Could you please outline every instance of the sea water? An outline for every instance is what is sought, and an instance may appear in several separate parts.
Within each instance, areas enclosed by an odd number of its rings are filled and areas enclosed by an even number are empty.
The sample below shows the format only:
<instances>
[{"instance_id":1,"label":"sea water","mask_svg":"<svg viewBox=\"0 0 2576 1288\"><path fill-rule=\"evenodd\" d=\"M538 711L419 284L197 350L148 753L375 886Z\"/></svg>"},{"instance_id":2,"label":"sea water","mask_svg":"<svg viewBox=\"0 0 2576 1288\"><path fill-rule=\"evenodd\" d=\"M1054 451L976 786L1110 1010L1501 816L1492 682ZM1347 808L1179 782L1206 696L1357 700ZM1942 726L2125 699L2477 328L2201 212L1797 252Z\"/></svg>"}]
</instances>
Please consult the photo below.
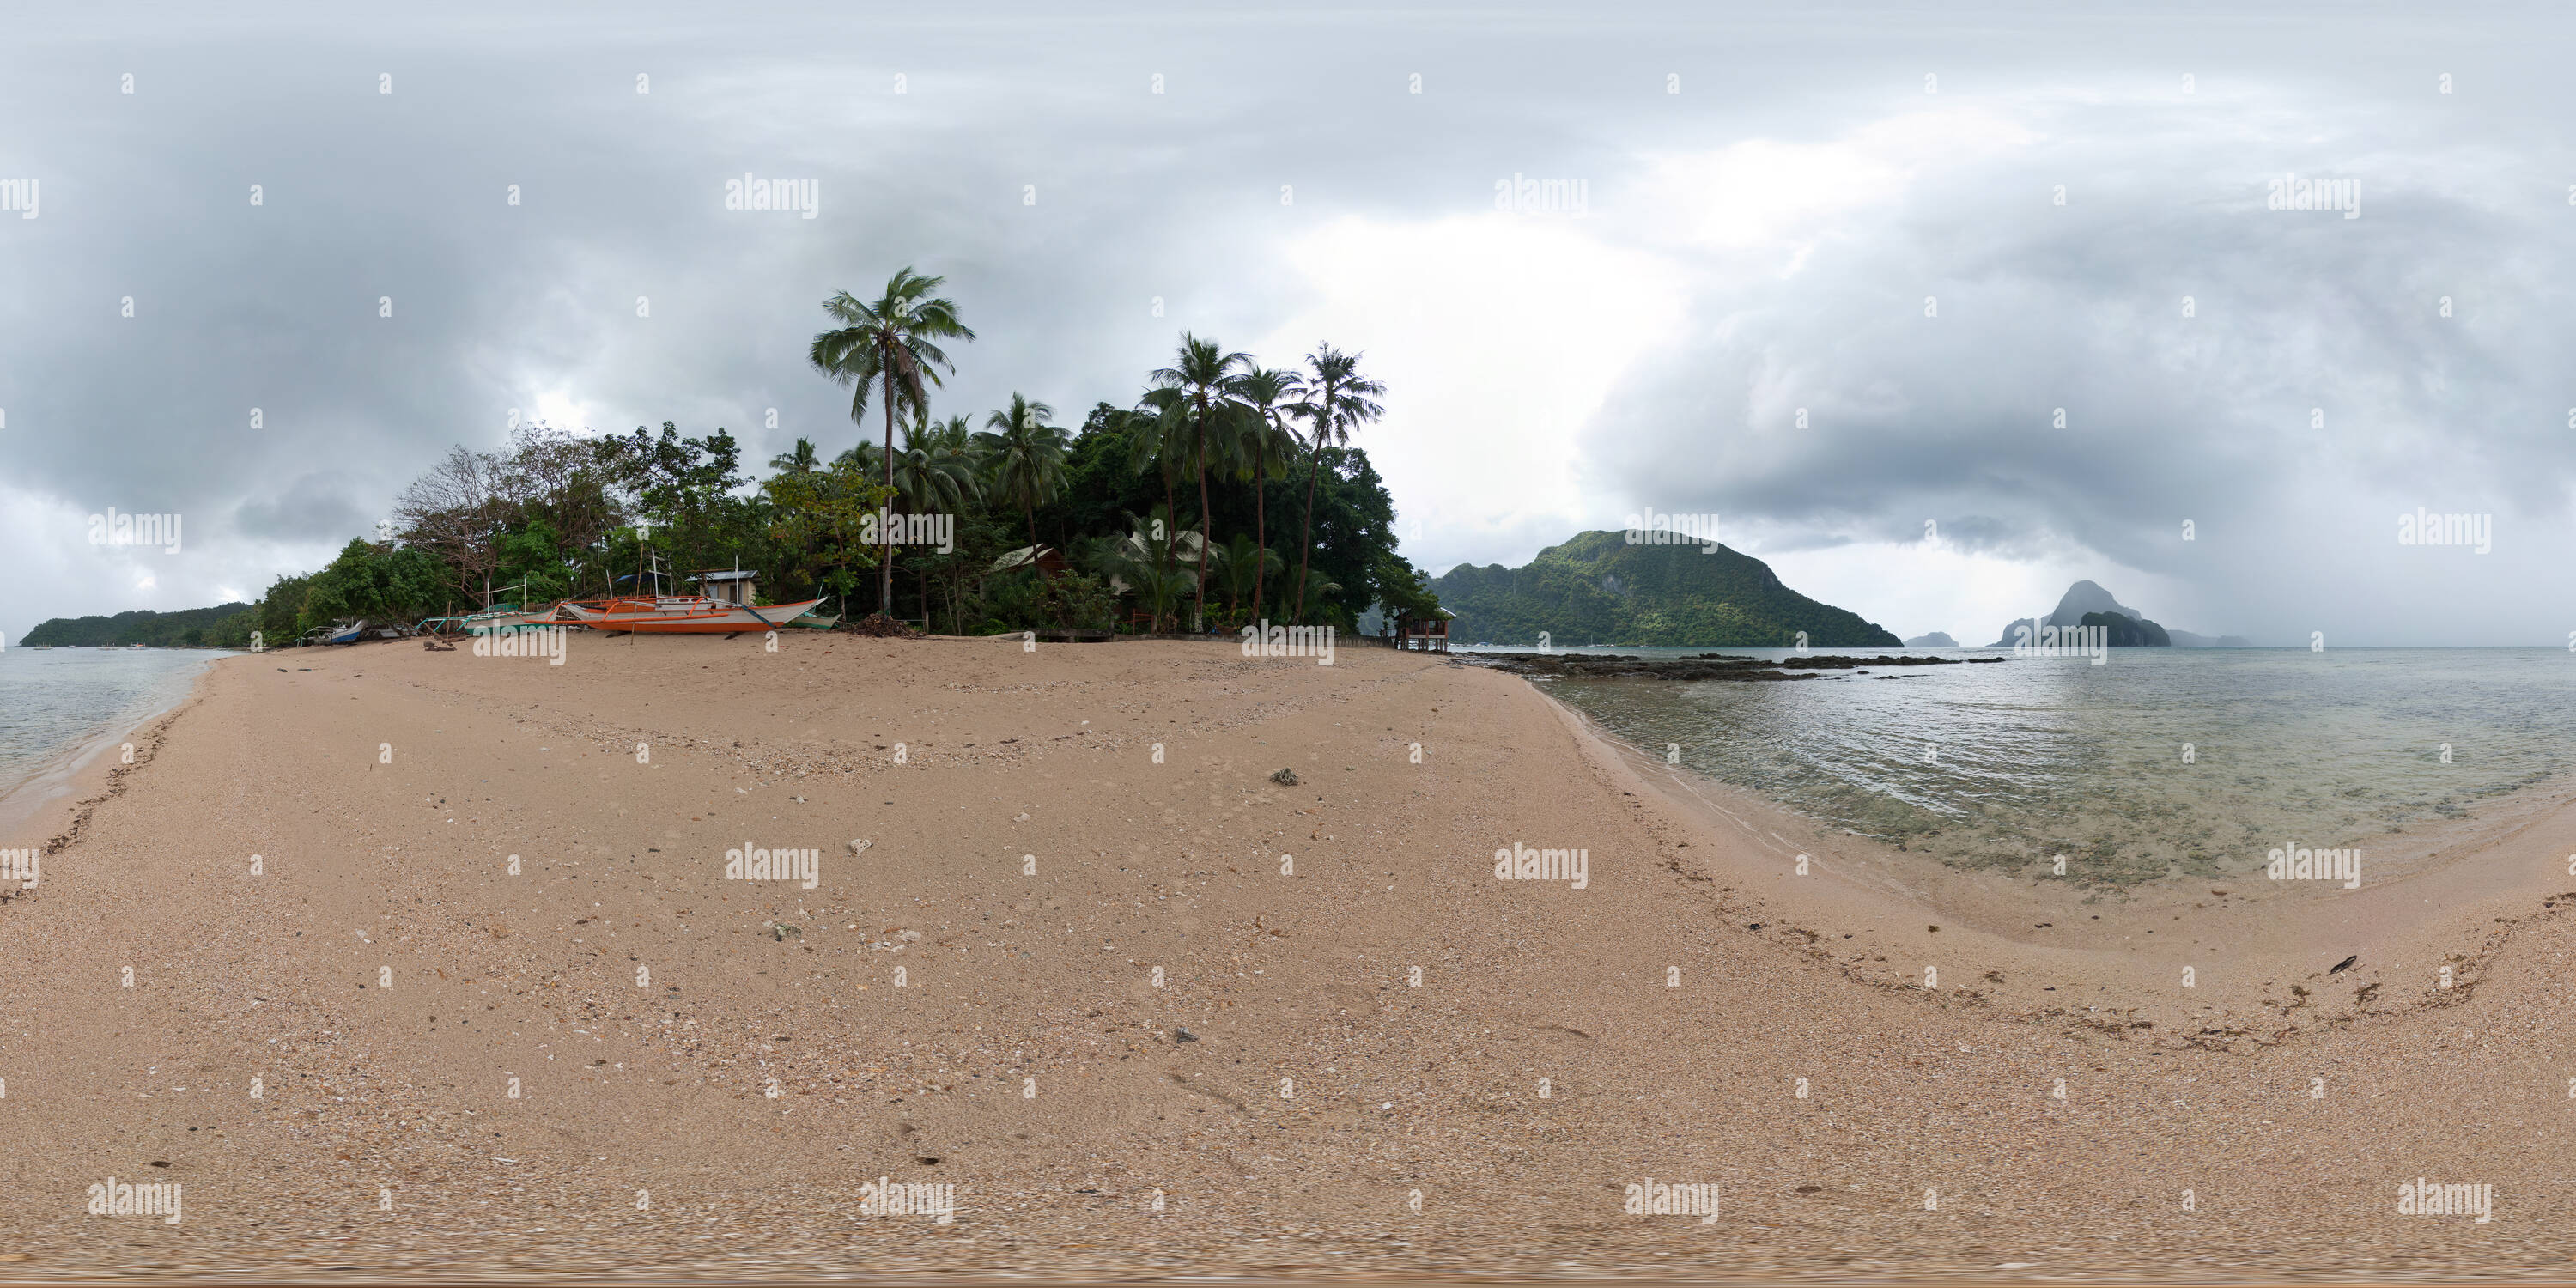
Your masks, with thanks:
<instances>
[{"instance_id":1,"label":"sea water","mask_svg":"<svg viewBox=\"0 0 2576 1288\"><path fill-rule=\"evenodd\" d=\"M0 651L0 799L5 799L39 775L58 768L81 749L112 732L126 728L170 708L185 697L201 669L225 653L210 650L61 648L41 650L15 646Z\"/></svg>"},{"instance_id":2,"label":"sea water","mask_svg":"<svg viewBox=\"0 0 2576 1288\"><path fill-rule=\"evenodd\" d=\"M2562 649L2121 649L2104 660L2011 658L2006 650L1910 650L1916 656L2008 658L2002 663L1831 671L1797 682L1558 680L1545 689L1660 762L1676 743L1680 765L1832 825L1964 867L2035 876L2063 853L2089 881L2123 885L2170 875L2239 877L2261 869L2271 848L2363 846L2411 825L2471 819L2480 808L2527 789L2562 790L2576 759L2576 655ZM1817 649L1816 655L1871 656L1908 650ZM1710 649L1600 650L1671 657ZM1788 650L1722 650L1731 654L1786 658Z\"/></svg>"}]
</instances>

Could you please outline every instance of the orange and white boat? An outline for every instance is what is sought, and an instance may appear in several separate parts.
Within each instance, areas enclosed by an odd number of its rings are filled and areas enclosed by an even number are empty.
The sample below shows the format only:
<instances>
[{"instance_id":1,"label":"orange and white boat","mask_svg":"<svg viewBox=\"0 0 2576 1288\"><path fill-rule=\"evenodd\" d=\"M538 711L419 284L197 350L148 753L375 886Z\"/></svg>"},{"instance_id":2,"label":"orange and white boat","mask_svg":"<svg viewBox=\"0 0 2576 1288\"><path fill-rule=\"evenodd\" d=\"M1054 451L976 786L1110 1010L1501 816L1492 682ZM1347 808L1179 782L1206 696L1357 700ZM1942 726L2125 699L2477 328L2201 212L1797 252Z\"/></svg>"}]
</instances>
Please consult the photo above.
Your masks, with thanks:
<instances>
[{"instance_id":1,"label":"orange and white boat","mask_svg":"<svg viewBox=\"0 0 2576 1288\"><path fill-rule=\"evenodd\" d=\"M782 628L821 603L822 599L758 606L695 595L673 596L626 596L595 602L565 602L560 611L582 627L606 632L736 634Z\"/></svg>"}]
</instances>

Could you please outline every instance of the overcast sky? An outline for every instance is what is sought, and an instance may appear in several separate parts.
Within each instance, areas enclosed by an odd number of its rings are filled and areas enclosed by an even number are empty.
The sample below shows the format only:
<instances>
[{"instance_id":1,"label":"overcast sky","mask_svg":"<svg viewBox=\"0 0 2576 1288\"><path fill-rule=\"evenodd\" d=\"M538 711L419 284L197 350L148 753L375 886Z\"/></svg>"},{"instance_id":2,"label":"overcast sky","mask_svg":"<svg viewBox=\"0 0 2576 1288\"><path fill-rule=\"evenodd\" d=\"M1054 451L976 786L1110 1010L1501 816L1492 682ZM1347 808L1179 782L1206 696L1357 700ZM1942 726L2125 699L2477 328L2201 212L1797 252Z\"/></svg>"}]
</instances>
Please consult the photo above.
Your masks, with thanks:
<instances>
[{"instance_id":1,"label":"overcast sky","mask_svg":"<svg viewBox=\"0 0 2576 1288\"><path fill-rule=\"evenodd\" d=\"M981 414L1020 390L1064 411L1131 399L1185 327L1284 366L1329 340L1388 386L1386 419L1360 435L1396 497L1404 553L1422 567L1525 562L1542 547L1645 511L1717 515L1723 540L1771 563L1789 586L1910 635L1938 629L1978 645L2088 577L2168 626L2284 643L2563 644L2576 637L2576 360L2576 103L2564 6L1866 5L1271 8L1228 4L537 6L200 6L118 10L52 1L14 8L0 50L0 181L36 181L37 217L0 210L0 627L12 641L44 617L252 599L278 574L317 567L450 445L499 446L513 409L570 427L731 429L757 463L801 436L848 444L847 396L803 361L830 292L873 295L900 266L940 275L978 334L933 411ZM91 545L91 514L181 514L179 554ZM2400 543L2400 513L2490 515L2490 551ZM816 213L727 211L727 178L812 180ZM1579 183L1577 208L1498 210L1498 182ZM2350 211L2270 209L2272 183L2330 179Z\"/></svg>"}]
</instances>

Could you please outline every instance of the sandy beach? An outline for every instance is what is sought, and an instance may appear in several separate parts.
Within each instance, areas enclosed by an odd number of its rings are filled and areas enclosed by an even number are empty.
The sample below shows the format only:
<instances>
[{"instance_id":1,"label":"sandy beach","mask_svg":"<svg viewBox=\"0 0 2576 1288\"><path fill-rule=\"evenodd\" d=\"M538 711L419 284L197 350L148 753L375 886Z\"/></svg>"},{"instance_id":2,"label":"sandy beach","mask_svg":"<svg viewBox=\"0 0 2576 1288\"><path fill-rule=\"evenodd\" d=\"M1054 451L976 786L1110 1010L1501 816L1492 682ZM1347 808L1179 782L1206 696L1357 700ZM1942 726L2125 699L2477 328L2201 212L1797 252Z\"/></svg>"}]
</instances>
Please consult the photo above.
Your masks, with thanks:
<instances>
[{"instance_id":1,"label":"sandy beach","mask_svg":"<svg viewBox=\"0 0 2576 1288\"><path fill-rule=\"evenodd\" d=\"M2107 904L1941 871L1677 772L1595 735L1526 680L1434 655L1345 648L1329 668L1184 641L1075 645L811 636L572 641L564 665L391 643L226 658L50 823L42 886L0 905L2 1274L789 1277L975 1272L1042 1279L1170 1275L2223 1280L2334 1276L2567 1277L2576 1073L2565 1054L2576 805L2539 793L2397 879L2348 892L2171 891ZM183 1186L183 1217L90 1215L87 1188L110 1180ZM2491 1217L2399 1214L2401 1184L2490 1185ZM1625 1212L1630 1185L1716 1185L1716 1216ZM1577 879L1496 879L1497 849L1581 850ZM878 1182L928 1186L945 1213L874 1214ZM2100 916L2120 950L2052 942L2057 927Z\"/></svg>"}]
</instances>

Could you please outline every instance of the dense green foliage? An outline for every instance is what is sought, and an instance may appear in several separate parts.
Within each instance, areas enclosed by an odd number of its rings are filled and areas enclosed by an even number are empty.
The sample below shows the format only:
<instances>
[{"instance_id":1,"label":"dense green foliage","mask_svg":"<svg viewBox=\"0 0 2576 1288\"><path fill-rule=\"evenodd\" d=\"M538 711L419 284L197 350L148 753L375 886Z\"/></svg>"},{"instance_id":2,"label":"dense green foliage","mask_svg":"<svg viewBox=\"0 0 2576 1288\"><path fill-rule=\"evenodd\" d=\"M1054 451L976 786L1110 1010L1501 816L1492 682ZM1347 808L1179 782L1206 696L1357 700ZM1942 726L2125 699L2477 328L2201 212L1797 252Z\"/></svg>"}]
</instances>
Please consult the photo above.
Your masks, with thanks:
<instances>
[{"instance_id":1,"label":"dense green foliage","mask_svg":"<svg viewBox=\"0 0 2576 1288\"><path fill-rule=\"evenodd\" d=\"M218 643L217 634L228 621L252 612L250 605L235 603L220 606L163 613L138 609L114 615L48 619L30 631L20 643L26 646L62 646L103 647L135 644L194 647Z\"/></svg>"},{"instance_id":2,"label":"dense green foliage","mask_svg":"<svg viewBox=\"0 0 2576 1288\"><path fill-rule=\"evenodd\" d=\"M1357 358L1323 345L1302 369L1269 369L1204 337L1181 335L1173 366L1152 371L1130 410L1098 402L1075 431L1056 425L1048 404L1014 392L1003 409L933 418L930 403L953 359L932 341L972 341L952 302L934 296L942 282L903 270L874 303L837 293L807 358L817 371L849 389L858 432L840 452L802 438L755 477L725 428L690 437L672 423L600 439L526 426L499 452L456 447L399 496L389 540L354 539L322 570L277 580L256 605L235 605L188 624L205 644L286 646L341 621L404 625L497 605L693 589L688 573L733 567L758 572L765 603L829 597L838 613L877 606L932 630L966 634L1044 627L1223 630L1259 618L1353 625L1360 611L1382 598L1409 612L1430 606L1425 580L1396 554L1392 502L1364 452L1346 443L1381 412ZM47 629L107 629L97 618Z\"/></svg>"},{"instance_id":3,"label":"dense green foliage","mask_svg":"<svg viewBox=\"0 0 2576 1288\"><path fill-rule=\"evenodd\" d=\"M1441 606L1459 615L1451 629L1455 641L1531 646L1543 630L1557 647L1602 644L1685 647L1791 647L1802 630L1813 647L1900 647L1898 637L1850 612L1814 601L1783 586L1765 563L1720 545L1705 554L1701 545L1630 545L1621 532L1589 531L1541 552L1524 569L1462 565L1428 584Z\"/></svg>"}]
</instances>

